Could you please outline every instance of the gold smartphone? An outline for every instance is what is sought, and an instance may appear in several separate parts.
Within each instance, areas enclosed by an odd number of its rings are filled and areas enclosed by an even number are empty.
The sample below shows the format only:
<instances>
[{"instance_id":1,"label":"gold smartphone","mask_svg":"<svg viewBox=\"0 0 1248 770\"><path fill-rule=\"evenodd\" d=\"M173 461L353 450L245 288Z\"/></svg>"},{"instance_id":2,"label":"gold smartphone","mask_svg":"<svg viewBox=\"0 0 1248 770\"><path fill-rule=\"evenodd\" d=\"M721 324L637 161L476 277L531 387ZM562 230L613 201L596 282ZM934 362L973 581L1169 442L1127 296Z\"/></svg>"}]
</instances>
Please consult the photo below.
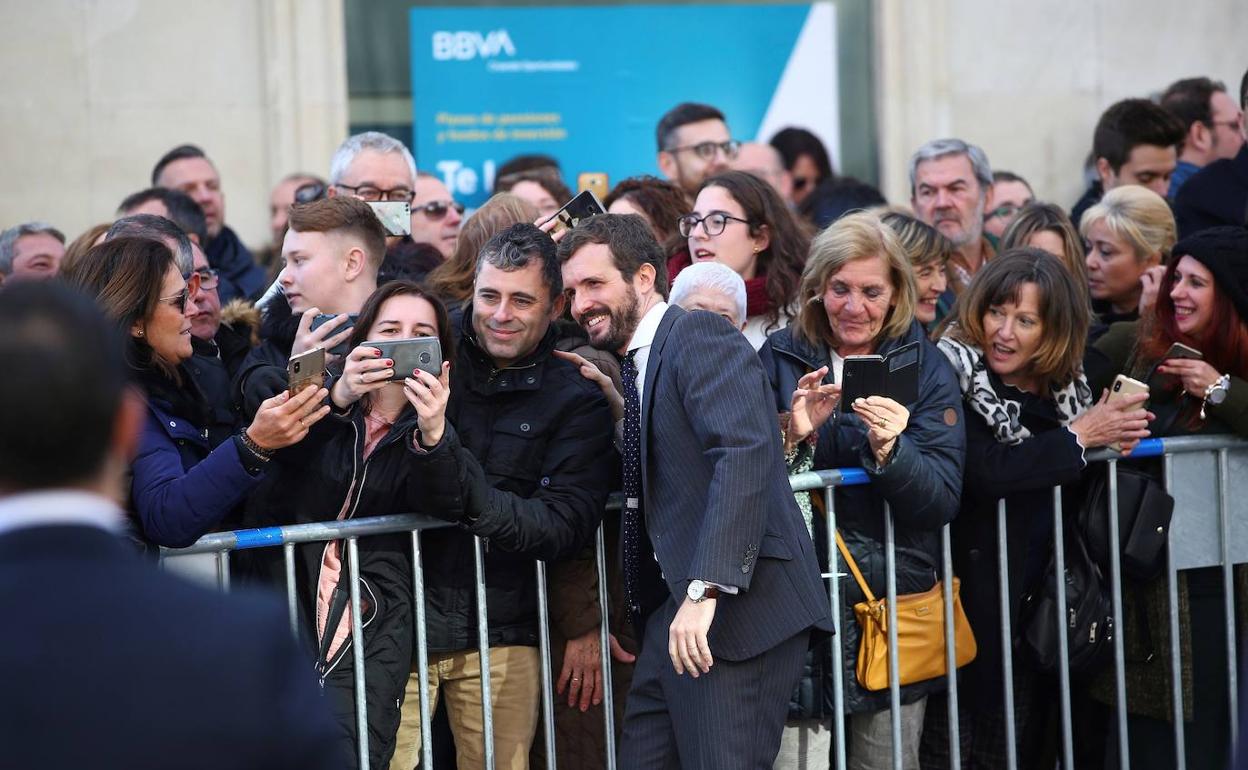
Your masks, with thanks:
<instances>
[{"instance_id":1,"label":"gold smartphone","mask_svg":"<svg viewBox=\"0 0 1248 770\"><path fill-rule=\"evenodd\" d=\"M288 365L288 390L291 396L296 395L309 386L320 388L324 383L324 378L326 363L326 354L324 349L318 348L290 358Z\"/></svg>"},{"instance_id":2,"label":"gold smartphone","mask_svg":"<svg viewBox=\"0 0 1248 770\"><path fill-rule=\"evenodd\" d=\"M609 192L608 175L602 172L585 172L579 174L577 180L578 192L591 191L601 200L606 198Z\"/></svg>"},{"instance_id":3,"label":"gold smartphone","mask_svg":"<svg viewBox=\"0 0 1248 770\"><path fill-rule=\"evenodd\" d=\"M1112 404L1122 401L1124 397L1140 393L1149 393L1148 385L1125 375L1119 374L1115 379L1111 387L1108 403ZM1112 449L1118 452L1122 451L1121 443L1115 442L1108 445Z\"/></svg>"}]
</instances>

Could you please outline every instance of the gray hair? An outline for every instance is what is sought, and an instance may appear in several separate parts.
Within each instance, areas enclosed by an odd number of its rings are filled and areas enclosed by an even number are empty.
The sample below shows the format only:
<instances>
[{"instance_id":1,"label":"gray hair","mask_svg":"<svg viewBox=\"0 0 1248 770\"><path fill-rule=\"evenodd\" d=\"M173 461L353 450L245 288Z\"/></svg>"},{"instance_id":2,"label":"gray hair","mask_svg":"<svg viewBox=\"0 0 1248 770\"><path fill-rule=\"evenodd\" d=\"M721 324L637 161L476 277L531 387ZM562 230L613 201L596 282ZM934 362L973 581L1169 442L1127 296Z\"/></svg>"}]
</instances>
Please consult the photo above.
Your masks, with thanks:
<instances>
[{"instance_id":1,"label":"gray hair","mask_svg":"<svg viewBox=\"0 0 1248 770\"><path fill-rule=\"evenodd\" d=\"M12 273L14 260L16 256L16 245L19 238L28 235L47 234L57 239L60 243L65 244L66 240L63 233L46 222L40 221L29 221L9 228L0 233L0 274L7 276Z\"/></svg>"},{"instance_id":2,"label":"gray hair","mask_svg":"<svg viewBox=\"0 0 1248 770\"><path fill-rule=\"evenodd\" d=\"M104 240L109 241L121 237L136 237L155 240L167 245L174 242L177 248L171 248L179 271L184 278L189 278L194 270L191 242L186 232L174 222L164 217L148 214L136 214L118 219L108 230Z\"/></svg>"},{"instance_id":3,"label":"gray hair","mask_svg":"<svg viewBox=\"0 0 1248 770\"><path fill-rule=\"evenodd\" d=\"M723 295L734 302L737 312L736 322L740 324L747 319L747 299L745 283L739 274L725 265L714 262L699 262L684 268L677 276L672 284L669 302L683 307L682 302L691 295L701 290L710 290Z\"/></svg>"},{"instance_id":4,"label":"gray hair","mask_svg":"<svg viewBox=\"0 0 1248 770\"><path fill-rule=\"evenodd\" d=\"M970 160L974 174L982 190L991 188L993 181L993 175L987 156L981 148L956 138L935 139L924 144L911 157L909 174L912 197L916 186L917 168L921 162L933 160L952 155L965 155Z\"/></svg>"},{"instance_id":5,"label":"gray hair","mask_svg":"<svg viewBox=\"0 0 1248 770\"><path fill-rule=\"evenodd\" d=\"M384 154L396 153L401 155L409 168L414 185L417 174L417 168L412 154L402 142L384 133L372 131L351 135L337 148L331 160L329 181L331 185L340 185L350 166L359 154L366 150Z\"/></svg>"}]
</instances>

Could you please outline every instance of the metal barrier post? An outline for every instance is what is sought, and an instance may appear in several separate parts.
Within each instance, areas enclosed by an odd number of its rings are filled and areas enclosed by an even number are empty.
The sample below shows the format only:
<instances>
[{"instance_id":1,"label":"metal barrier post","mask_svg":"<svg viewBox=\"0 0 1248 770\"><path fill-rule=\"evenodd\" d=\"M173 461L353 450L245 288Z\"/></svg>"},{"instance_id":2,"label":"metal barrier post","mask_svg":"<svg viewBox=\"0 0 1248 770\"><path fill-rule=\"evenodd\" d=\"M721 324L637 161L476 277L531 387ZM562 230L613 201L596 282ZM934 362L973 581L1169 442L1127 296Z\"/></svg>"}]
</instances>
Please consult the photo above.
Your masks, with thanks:
<instances>
[{"instance_id":1,"label":"metal barrier post","mask_svg":"<svg viewBox=\"0 0 1248 770\"><path fill-rule=\"evenodd\" d=\"M899 654L897 632L897 606L895 535L891 506L886 502L884 507L886 574L886 594L888 634L888 664L890 699L890 725L892 741L892 761L894 770L903 770L903 740L900 710Z\"/></svg>"},{"instance_id":2,"label":"metal barrier post","mask_svg":"<svg viewBox=\"0 0 1248 770\"><path fill-rule=\"evenodd\" d=\"M1074 768L1073 731L1068 651L1067 620L1067 602L1065 578L1064 528L1061 486L1054 486L1053 493L1054 561L1056 580L1056 619L1058 634L1059 685L1062 755L1064 768Z\"/></svg>"},{"instance_id":3,"label":"metal barrier post","mask_svg":"<svg viewBox=\"0 0 1248 770\"><path fill-rule=\"evenodd\" d=\"M221 590L228 593L230 590L230 575L229 550L217 551L216 558L218 584Z\"/></svg>"},{"instance_id":4,"label":"metal barrier post","mask_svg":"<svg viewBox=\"0 0 1248 770\"><path fill-rule=\"evenodd\" d=\"M287 606L292 635L298 638L299 634L298 621L297 595L295 581L295 547L293 543L283 544L283 555L285 570L287 601Z\"/></svg>"},{"instance_id":5,"label":"metal barrier post","mask_svg":"<svg viewBox=\"0 0 1248 770\"><path fill-rule=\"evenodd\" d=\"M606 566L605 547L605 523L600 525L596 533L595 553L598 582L598 597L600 608L600 651L603 676L604 697L603 701L604 715L605 759L606 770L615 770L614 697L612 670L612 657L610 648L609 603L608 579Z\"/></svg>"},{"instance_id":6,"label":"metal barrier post","mask_svg":"<svg viewBox=\"0 0 1248 770\"><path fill-rule=\"evenodd\" d=\"M1228 500L1229 486L1228 451L1224 448L1217 451L1218 508L1225 616L1226 620L1227 669L1230 745L1232 754L1238 743L1238 716L1237 649L1234 605L1235 601L1233 570L1230 553L1230 516Z\"/></svg>"},{"instance_id":7,"label":"metal barrier post","mask_svg":"<svg viewBox=\"0 0 1248 770\"><path fill-rule=\"evenodd\" d=\"M421 750L421 767L432 769L433 765L431 722L429 698L428 652L426 632L426 619L425 592L423 570L423 555L419 530L412 530L411 535L413 555L413 594L415 609L415 635L417 646L417 664L418 668Z\"/></svg>"},{"instance_id":8,"label":"metal barrier post","mask_svg":"<svg viewBox=\"0 0 1248 770\"><path fill-rule=\"evenodd\" d=\"M350 591L351 613L353 668L355 690L357 741L360 770L369 770L368 732L364 660L365 656L361 612L359 552L358 551L358 537L347 538L348 557L350 572Z\"/></svg>"},{"instance_id":9,"label":"metal barrier post","mask_svg":"<svg viewBox=\"0 0 1248 770\"><path fill-rule=\"evenodd\" d=\"M844 692L843 650L842 645L840 581L838 570L838 551L835 541L837 527L833 486L823 488L827 523L827 545L829 573L829 597L834 634L830 642L832 650L833 705L834 757L836 770L846 770L847 761L846 750Z\"/></svg>"},{"instance_id":10,"label":"metal barrier post","mask_svg":"<svg viewBox=\"0 0 1248 770\"><path fill-rule=\"evenodd\" d=\"M1178 577L1173 544L1173 529L1167 531L1167 583L1171 673L1172 723L1174 734L1176 770L1186 770L1184 713L1183 694L1181 678L1181 654L1179 616ZM1165 489L1169 492L1174 491L1172 455L1166 454L1163 459L1163 472ZM1117 631L1121 633L1121 626Z\"/></svg>"},{"instance_id":11,"label":"metal barrier post","mask_svg":"<svg viewBox=\"0 0 1248 770\"><path fill-rule=\"evenodd\" d=\"M950 768L961 768L957 665L956 632L954 621L954 578L952 562L950 525L946 524L941 529L943 601L946 669L947 687L947 698Z\"/></svg>"},{"instance_id":12,"label":"metal barrier post","mask_svg":"<svg viewBox=\"0 0 1248 770\"><path fill-rule=\"evenodd\" d=\"M480 537L474 535L473 541L476 582L476 594L478 610L478 636L481 682L483 723L483 751L485 767L489 770L494 769L495 755L493 733L492 700L490 669L490 648L487 615L487 601L482 542Z\"/></svg>"},{"instance_id":13,"label":"metal barrier post","mask_svg":"<svg viewBox=\"0 0 1248 770\"><path fill-rule=\"evenodd\" d=\"M556 769L554 716L549 621L549 615L546 573L546 564L538 559L536 563L537 598L539 619L539 648L541 675L541 702L544 727L544 741L546 753L546 767L550 770ZM582 686L589 686L589 682L582 682Z\"/></svg>"},{"instance_id":14,"label":"metal barrier post","mask_svg":"<svg viewBox=\"0 0 1248 770\"><path fill-rule=\"evenodd\" d=\"M1120 555L1117 459L1108 459L1107 464L1109 476L1109 546L1112 591L1111 595L1116 628L1113 636L1116 692L1116 716L1119 763L1122 770L1129 770L1130 764L1126 702L1125 661L1123 633L1124 618L1122 601Z\"/></svg>"},{"instance_id":15,"label":"metal barrier post","mask_svg":"<svg viewBox=\"0 0 1248 770\"><path fill-rule=\"evenodd\" d=\"M998 572L1000 609L1002 624L1001 633L1002 655L1002 670L1004 690L1004 706L1003 711L1005 734L1007 766L1010 770L1017 770L1017 754L1012 656L1013 642L1010 617L1011 605L1010 599L1011 591L1008 568L1006 503L1003 497L998 503Z\"/></svg>"}]
</instances>

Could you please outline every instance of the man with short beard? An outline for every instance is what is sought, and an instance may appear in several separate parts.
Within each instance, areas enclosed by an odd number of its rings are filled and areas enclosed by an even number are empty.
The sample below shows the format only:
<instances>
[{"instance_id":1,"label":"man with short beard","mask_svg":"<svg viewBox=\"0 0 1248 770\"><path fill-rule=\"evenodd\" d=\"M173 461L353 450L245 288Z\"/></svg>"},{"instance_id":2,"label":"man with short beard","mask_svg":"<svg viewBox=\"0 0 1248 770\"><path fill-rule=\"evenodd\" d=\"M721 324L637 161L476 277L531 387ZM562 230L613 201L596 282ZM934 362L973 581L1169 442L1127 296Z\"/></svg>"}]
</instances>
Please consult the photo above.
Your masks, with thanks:
<instances>
[{"instance_id":1,"label":"man with short beard","mask_svg":"<svg viewBox=\"0 0 1248 770\"><path fill-rule=\"evenodd\" d=\"M984 233L984 215L993 203L993 176L988 160L982 149L955 138L931 140L915 152L910 162L911 204L918 219L934 227L953 242L955 251L948 263L948 281L953 294L960 294L983 264L995 255L995 247Z\"/></svg>"},{"instance_id":2,"label":"man with short beard","mask_svg":"<svg viewBox=\"0 0 1248 770\"><path fill-rule=\"evenodd\" d=\"M627 703L618 761L621 768L683 767L748 768L771 767L778 750L790 695L798 681L813 630L831 630L826 597L809 535L790 489L766 376L746 337L718 314L668 306L665 256L641 216L605 214L584 221L561 239L559 257L574 319L585 329L593 346L622 355L624 414L621 433L624 501L621 528L625 596L634 624L644 637Z\"/></svg>"}]
</instances>

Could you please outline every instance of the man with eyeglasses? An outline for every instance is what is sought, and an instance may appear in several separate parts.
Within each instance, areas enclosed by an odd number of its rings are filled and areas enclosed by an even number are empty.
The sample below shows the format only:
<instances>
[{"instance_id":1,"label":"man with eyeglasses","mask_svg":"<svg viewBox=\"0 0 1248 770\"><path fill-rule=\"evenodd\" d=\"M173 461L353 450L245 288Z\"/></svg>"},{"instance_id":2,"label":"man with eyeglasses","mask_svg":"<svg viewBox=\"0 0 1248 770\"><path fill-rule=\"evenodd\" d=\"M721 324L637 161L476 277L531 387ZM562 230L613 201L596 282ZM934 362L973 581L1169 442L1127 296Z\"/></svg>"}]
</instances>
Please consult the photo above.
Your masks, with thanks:
<instances>
[{"instance_id":1,"label":"man with eyeglasses","mask_svg":"<svg viewBox=\"0 0 1248 770\"><path fill-rule=\"evenodd\" d=\"M658 155L658 166L663 175L681 187L693 198L706 178L726 169L738 155L739 143L732 138L723 113L710 105L686 102L673 107L659 121L656 131Z\"/></svg>"},{"instance_id":2,"label":"man with eyeglasses","mask_svg":"<svg viewBox=\"0 0 1248 770\"><path fill-rule=\"evenodd\" d=\"M1245 141L1234 157L1214 161L1194 174L1183 186L1174 200L1174 209L1180 239L1209 227L1221 225L1248 225L1248 141ZM1248 140L1248 127L1242 117L1242 112L1248 110L1248 70L1240 80L1239 95L1241 113L1240 128L1241 138Z\"/></svg>"},{"instance_id":3,"label":"man with eyeglasses","mask_svg":"<svg viewBox=\"0 0 1248 770\"><path fill-rule=\"evenodd\" d=\"M993 181L992 185L994 206L984 216L984 233L995 241L999 241L1005 231L1025 205L1036 200L1033 191L1026 179L1012 172L1004 170L995 170L992 175Z\"/></svg>"},{"instance_id":4,"label":"man with eyeglasses","mask_svg":"<svg viewBox=\"0 0 1248 770\"><path fill-rule=\"evenodd\" d=\"M1242 132L1244 114L1241 109L1227 92L1225 84L1205 77L1183 79L1171 84L1162 95L1161 106L1171 111L1184 123L1186 129L1175 170L1170 180L1167 197L1174 201L1180 188L1195 172L1216 160L1234 158L1246 141Z\"/></svg>"},{"instance_id":5,"label":"man with eyeglasses","mask_svg":"<svg viewBox=\"0 0 1248 770\"><path fill-rule=\"evenodd\" d=\"M206 220L207 239L201 244L211 265L220 272L222 284L219 290L223 300L258 297L266 288L265 275L237 234L224 223L225 204L219 173L200 147L186 143L174 148L161 157L154 167L151 176L151 185L182 191L191 197L200 207Z\"/></svg>"},{"instance_id":6,"label":"man with eyeglasses","mask_svg":"<svg viewBox=\"0 0 1248 770\"><path fill-rule=\"evenodd\" d=\"M464 206L454 200L452 195L443 182L433 174L419 172L416 179L415 194L411 209L411 237L414 242L431 244L440 252L444 260L450 258L457 244Z\"/></svg>"}]
</instances>

